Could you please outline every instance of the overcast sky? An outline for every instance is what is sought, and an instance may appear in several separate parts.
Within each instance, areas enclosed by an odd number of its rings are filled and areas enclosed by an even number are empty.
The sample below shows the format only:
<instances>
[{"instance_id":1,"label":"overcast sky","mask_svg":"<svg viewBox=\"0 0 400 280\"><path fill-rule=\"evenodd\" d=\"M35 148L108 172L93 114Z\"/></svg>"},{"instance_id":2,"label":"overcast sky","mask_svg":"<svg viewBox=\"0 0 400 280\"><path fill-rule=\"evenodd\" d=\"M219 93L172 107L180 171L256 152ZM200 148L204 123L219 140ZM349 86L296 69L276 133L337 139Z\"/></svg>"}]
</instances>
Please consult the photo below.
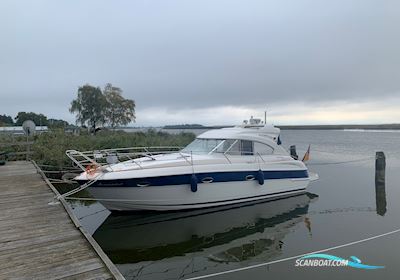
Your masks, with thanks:
<instances>
[{"instance_id":1,"label":"overcast sky","mask_svg":"<svg viewBox=\"0 0 400 280\"><path fill-rule=\"evenodd\" d=\"M235 124L252 115L261 117L267 108L269 121L278 124L362 123L387 123L400 122L400 1L372 0L336 0L332 1L310 0L148 0L106 1L94 0L2 1L0 7L0 113L15 116L18 111L32 111L74 122L74 116L67 111L79 86L87 83L102 87L109 82L123 89L125 97L135 99L137 107L137 125L156 125L190 123L215 124Z\"/></svg>"}]
</instances>

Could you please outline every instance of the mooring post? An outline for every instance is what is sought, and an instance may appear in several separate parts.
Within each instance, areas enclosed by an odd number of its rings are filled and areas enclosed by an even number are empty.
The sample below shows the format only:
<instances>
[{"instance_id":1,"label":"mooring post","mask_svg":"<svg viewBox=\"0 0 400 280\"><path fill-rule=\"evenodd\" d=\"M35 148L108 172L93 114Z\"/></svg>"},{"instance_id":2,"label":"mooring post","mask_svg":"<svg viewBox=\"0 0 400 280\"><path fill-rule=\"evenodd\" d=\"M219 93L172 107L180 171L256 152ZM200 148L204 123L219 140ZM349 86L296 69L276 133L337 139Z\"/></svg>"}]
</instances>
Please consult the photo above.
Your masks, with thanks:
<instances>
[{"instance_id":1,"label":"mooring post","mask_svg":"<svg viewBox=\"0 0 400 280\"><path fill-rule=\"evenodd\" d=\"M378 151L380 152L376 152L375 165L375 181L383 182L384 184L385 180L385 175L386 161L384 152Z\"/></svg>"},{"instance_id":2,"label":"mooring post","mask_svg":"<svg viewBox=\"0 0 400 280\"><path fill-rule=\"evenodd\" d=\"M384 152L380 151L376 152L375 165L375 180L376 202L376 213L379 215L384 216L387 210L386 194L385 187L385 175L386 161Z\"/></svg>"}]
</instances>

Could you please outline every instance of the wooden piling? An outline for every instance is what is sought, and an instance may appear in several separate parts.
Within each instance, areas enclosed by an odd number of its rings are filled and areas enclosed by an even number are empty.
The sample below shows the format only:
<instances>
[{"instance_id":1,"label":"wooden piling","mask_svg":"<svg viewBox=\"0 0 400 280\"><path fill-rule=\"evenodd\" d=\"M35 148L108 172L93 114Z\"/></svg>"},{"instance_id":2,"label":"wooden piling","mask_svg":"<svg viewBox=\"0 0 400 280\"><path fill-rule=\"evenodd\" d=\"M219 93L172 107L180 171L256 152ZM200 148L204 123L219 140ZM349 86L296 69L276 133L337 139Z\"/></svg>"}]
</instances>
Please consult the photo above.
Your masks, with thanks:
<instances>
[{"instance_id":1,"label":"wooden piling","mask_svg":"<svg viewBox=\"0 0 400 280\"><path fill-rule=\"evenodd\" d=\"M376 205L376 213L381 216L384 216L387 211L386 191L385 188L385 178L386 160L384 152L380 151L376 152L375 167L375 183Z\"/></svg>"}]
</instances>

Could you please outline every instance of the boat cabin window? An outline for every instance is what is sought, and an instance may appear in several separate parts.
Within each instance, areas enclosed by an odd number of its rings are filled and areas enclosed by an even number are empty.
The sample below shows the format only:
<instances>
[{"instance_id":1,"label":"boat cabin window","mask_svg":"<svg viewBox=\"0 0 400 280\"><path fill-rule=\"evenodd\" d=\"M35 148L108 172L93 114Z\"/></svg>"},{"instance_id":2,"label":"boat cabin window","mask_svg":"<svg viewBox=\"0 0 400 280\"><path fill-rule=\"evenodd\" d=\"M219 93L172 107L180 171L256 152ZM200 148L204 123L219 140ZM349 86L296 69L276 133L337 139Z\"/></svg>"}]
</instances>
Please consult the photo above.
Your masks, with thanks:
<instances>
[{"instance_id":1,"label":"boat cabin window","mask_svg":"<svg viewBox=\"0 0 400 280\"><path fill-rule=\"evenodd\" d=\"M182 152L186 153L203 154L207 154L221 147L224 141L223 139L201 139L197 138L182 150Z\"/></svg>"},{"instance_id":2,"label":"boat cabin window","mask_svg":"<svg viewBox=\"0 0 400 280\"><path fill-rule=\"evenodd\" d=\"M187 153L201 154L218 153L224 153L232 155L252 155L256 154L263 155L269 155L273 153L273 148L265 144L259 142L255 142L247 140L223 139L203 139L197 138L180 152Z\"/></svg>"},{"instance_id":3,"label":"boat cabin window","mask_svg":"<svg viewBox=\"0 0 400 280\"><path fill-rule=\"evenodd\" d=\"M231 147L226 150L226 153L232 155L253 155L253 149L254 145L252 141L244 140L226 140L228 141L232 141Z\"/></svg>"},{"instance_id":4,"label":"boat cabin window","mask_svg":"<svg viewBox=\"0 0 400 280\"><path fill-rule=\"evenodd\" d=\"M240 142L241 150L240 150L242 155L253 155L253 150L254 145L252 141L242 140L240 140Z\"/></svg>"},{"instance_id":5,"label":"boat cabin window","mask_svg":"<svg viewBox=\"0 0 400 280\"><path fill-rule=\"evenodd\" d=\"M259 142L254 142L254 153L261 155L269 155L273 154L274 149L270 146Z\"/></svg>"},{"instance_id":6,"label":"boat cabin window","mask_svg":"<svg viewBox=\"0 0 400 280\"><path fill-rule=\"evenodd\" d=\"M230 149L226 151L227 154L236 155L252 155L256 154L263 155L269 155L273 154L273 148L268 145L259 142L255 142L246 140L232 140L236 142L234 142Z\"/></svg>"}]
</instances>

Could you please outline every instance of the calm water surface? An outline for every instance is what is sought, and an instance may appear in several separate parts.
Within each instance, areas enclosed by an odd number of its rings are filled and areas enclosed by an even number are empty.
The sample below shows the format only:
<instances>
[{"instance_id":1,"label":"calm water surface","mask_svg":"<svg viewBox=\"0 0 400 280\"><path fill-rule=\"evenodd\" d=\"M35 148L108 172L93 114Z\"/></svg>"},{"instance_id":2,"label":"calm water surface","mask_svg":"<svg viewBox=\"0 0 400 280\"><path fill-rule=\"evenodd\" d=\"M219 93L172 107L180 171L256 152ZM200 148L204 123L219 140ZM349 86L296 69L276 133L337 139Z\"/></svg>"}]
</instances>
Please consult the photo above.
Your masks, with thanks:
<instances>
[{"instance_id":1,"label":"calm water surface","mask_svg":"<svg viewBox=\"0 0 400 280\"><path fill-rule=\"evenodd\" d=\"M311 143L310 170L319 173L320 180L311 184L306 195L234 208L222 208L163 214L148 214L112 215L98 203L71 202L78 217L127 279L183 279L252 265L306 253L358 240L400 228L400 132L364 131L315 131L282 131L282 137L285 148L295 143L301 156ZM400 233L327 252L347 259L351 256L357 256L365 264L386 266L378 270L361 270L348 267L337 268L295 267L295 259L250 270L212 277L206 279L242 279L248 277L255 279L311 278L340 279L397 279L400 272ZM374 151L384 151L387 157L386 186L375 193Z\"/></svg>"}]
</instances>

